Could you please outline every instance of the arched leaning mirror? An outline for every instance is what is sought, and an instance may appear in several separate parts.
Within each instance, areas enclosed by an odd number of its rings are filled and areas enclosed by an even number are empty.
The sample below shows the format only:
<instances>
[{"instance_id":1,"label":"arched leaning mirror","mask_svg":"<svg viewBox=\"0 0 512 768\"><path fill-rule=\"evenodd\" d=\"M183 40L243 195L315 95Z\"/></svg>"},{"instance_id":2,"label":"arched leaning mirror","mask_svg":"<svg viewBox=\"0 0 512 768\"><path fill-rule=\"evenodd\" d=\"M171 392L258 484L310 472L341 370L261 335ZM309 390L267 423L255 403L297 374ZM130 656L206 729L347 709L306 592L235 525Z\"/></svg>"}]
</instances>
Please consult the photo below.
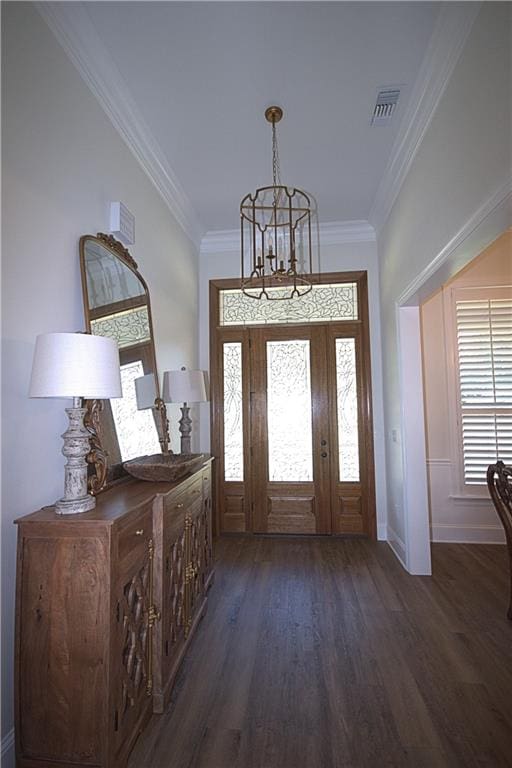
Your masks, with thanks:
<instances>
[{"instance_id":1,"label":"arched leaning mirror","mask_svg":"<svg viewBox=\"0 0 512 768\"><path fill-rule=\"evenodd\" d=\"M154 385L154 392L161 409L165 407L160 399L149 294L146 283L138 271L137 265L125 247L111 236L99 232L97 236L87 235L80 238L80 257L86 330L92 334L111 337L117 341L119 348L123 397L115 400L89 403L87 423L92 434L92 451L88 461L92 469L91 488L94 493L124 474L121 463L137 457L167 450L168 437L165 433L165 413L138 402L135 381L144 376L154 376L154 381L144 379L146 393Z\"/></svg>"}]
</instances>

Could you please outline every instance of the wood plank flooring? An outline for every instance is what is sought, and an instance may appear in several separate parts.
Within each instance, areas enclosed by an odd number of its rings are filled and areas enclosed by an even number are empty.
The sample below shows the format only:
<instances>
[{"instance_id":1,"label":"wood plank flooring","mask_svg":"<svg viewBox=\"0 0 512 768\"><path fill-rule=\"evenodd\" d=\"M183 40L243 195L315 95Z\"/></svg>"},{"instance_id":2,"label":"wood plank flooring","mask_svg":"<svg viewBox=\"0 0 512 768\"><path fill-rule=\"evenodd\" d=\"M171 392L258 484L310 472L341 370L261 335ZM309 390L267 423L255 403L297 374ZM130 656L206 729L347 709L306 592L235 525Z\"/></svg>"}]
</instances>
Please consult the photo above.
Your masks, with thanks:
<instances>
[{"instance_id":1,"label":"wood plank flooring","mask_svg":"<svg viewBox=\"0 0 512 768\"><path fill-rule=\"evenodd\" d=\"M128 768L396 768L499 768L512 766L512 622L506 619L509 584L505 546L434 544L433 548L433 577L411 577L401 568L386 544L359 540L254 537L221 539L217 543L216 579L210 594L209 609L184 661L168 712L153 719L133 751Z\"/></svg>"}]
</instances>

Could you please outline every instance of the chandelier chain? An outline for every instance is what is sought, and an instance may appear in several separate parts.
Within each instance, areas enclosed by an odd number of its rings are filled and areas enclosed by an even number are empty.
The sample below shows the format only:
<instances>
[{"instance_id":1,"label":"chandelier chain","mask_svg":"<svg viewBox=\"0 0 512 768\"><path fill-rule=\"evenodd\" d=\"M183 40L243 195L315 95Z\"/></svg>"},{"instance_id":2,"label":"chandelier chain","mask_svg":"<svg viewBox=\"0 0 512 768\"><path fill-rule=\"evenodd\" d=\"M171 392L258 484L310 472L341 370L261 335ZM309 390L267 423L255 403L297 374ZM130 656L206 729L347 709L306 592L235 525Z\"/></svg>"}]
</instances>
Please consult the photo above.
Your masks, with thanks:
<instances>
[{"instance_id":1,"label":"chandelier chain","mask_svg":"<svg viewBox=\"0 0 512 768\"><path fill-rule=\"evenodd\" d=\"M273 186L275 187L281 184L280 177L279 154L278 155L277 137L276 124L275 119L272 119L272 162L273 182Z\"/></svg>"}]
</instances>

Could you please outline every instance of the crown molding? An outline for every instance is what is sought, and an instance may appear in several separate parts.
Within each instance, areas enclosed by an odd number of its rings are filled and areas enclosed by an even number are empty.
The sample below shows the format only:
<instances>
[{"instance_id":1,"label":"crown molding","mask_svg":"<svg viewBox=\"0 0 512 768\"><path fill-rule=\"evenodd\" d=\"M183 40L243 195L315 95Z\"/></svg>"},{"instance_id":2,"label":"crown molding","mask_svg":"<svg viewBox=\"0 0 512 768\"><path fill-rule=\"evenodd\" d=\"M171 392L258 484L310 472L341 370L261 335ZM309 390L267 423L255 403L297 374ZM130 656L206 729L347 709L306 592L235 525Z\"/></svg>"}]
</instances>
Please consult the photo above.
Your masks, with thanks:
<instances>
[{"instance_id":1,"label":"crown molding","mask_svg":"<svg viewBox=\"0 0 512 768\"><path fill-rule=\"evenodd\" d=\"M63 2L59 3L35 2L35 7L54 35L105 112L115 128L154 185L176 220L193 243L199 248L203 229L189 199L160 147L152 135L142 115L134 101L120 72L100 38L82 2Z\"/></svg>"},{"instance_id":2,"label":"crown molding","mask_svg":"<svg viewBox=\"0 0 512 768\"><path fill-rule=\"evenodd\" d=\"M240 229L233 229L229 230L209 230L203 237L200 246L200 255L206 254L211 255L226 253L240 252L240 237L241 239Z\"/></svg>"},{"instance_id":3,"label":"crown molding","mask_svg":"<svg viewBox=\"0 0 512 768\"><path fill-rule=\"evenodd\" d=\"M436 256L414 279L405 289L396 301L397 305L403 306L415 300L421 290L424 290L429 280L465 245L470 253L473 249L471 239L478 235L475 246L478 250L472 257L489 245L499 234L512 226L512 179L507 179L470 217L454 236ZM451 275L447 274L445 280L449 279ZM427 290L427 294L432 291Z\"/></svg>"},{"instance_id":4,"label":"crown molding","mask_svg":"<svg viewBox=\"0 0 512 768\"><path fill-rule=\"evenodd\" d=\"M368 219L378 233L386 222L439 103L453 72L481 6L481 1L472 3L444 3L439 13L433 33L415 83L387 164L376 194Z\"/></svg>"},{"instance_id":5,"label":"crown molding","mask_svg":"<svg viewBox=\"0 0 512 768\"><path fill-rule=\"evenodd\" d=\"M374 227L366 220L354 220L350 221L343 221L320 223L319 227L320 233L320 246L338 245L346 243L367 242L376 242L376 235Z\"/></svg>"},{"instance_id":6,"label":"crown molding","mask_svg":"<svg viewBox=\"0 0 512 768\"><path fill-rule=\"evenodd\" d=\"M318 228L319 236L318 240L320 247L360 242L376 242L376 235L373 227L367 220L355 220L353 221L320 223ZM200 249L201 255L210 255L240 252L240 229L208 231L202 239Z\"/></svg>"}]
</instances>

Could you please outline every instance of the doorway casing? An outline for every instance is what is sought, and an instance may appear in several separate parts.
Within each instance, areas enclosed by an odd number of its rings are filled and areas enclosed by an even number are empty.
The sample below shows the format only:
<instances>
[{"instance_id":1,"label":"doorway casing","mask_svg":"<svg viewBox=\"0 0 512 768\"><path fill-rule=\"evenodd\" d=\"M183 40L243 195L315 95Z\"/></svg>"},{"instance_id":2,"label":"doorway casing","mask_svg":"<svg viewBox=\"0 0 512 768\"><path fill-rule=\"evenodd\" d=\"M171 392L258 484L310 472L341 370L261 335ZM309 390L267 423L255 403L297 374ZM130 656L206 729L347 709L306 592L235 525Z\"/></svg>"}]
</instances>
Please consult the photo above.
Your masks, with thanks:
<instances>
[{"instance_id":1,"label":"doorway casing","mask_svg":"<svg viewBox=\"0 0 512 768\"><path fill-rule=\"evenodd\" d=\"M457 233L402 293L396 303L396 329L400 370L401 434L403 473L404 480L402 502L404 522L404 541L397 541L388 527L388 541L399 560L410 573L416 575L431 575L429 507L426 459L426 449L420 323L420 305L452 277L477 256L504 231L512 225L512 188L509 180L498 189L469 219Z\"/></svg>"},{"instance_id":2,"label":"doorway casing","mask_svg":"<svg viewBox=\"0 0 512 768\"><path fill-rule=\"evenodd\" d=\"M362 514L366 522L363 530L354 517L354 528L350 531L350 522L346 528L339 521L331 526L334 533L350 533L376 536L375 485L370 357L370 347L367 288L367 273L363 271L337 273L325 273L313 276L316 284L357 284L358 319L313 322L306 327L303 321L275 325L219 326L219 296L221 291L231 291L239 288L239 279L210 280L210 366L212 378L211 397L212 404L211 419L212 451L217 460L216 504L217 516L217 531L227 530L225 525L221 525L219 510L230 507L232 532L251 529L252 502L250 485L223 482L222 454L223 450L223 416L222 345L250 337L250 329L254 329L256 338L265 329L288 329L292 335L294 328L330 328L330 334L339 335L339 326L353 327L356 331L358 352L358 384L361 479L360 485L364 487L361 503ZM345 483L339 496L339 502L346 507L349 514L357 512L358 502L355 484ZM246 411L244 421L244 466L249 467L251 463L251 431L247 424L252 420ZM246 373L242 386L245 400L250 402L251 390ZM244 343L245 369L249 368L249 358L254 363L255 357L249 353L249 343ZM317 448L320 456L325 456L325 442L319 439ZM334 443L334 431L331 427L330 438ZM317 457L314 461L317 465L324 464ZM331 532L319 527L316 532ZM333 403L331 374L331 408ZM333 520L335 515L333 494ZM228 494L224 493L229 484ZM360 436L364 430L364 440Z\"/></svg>"}]
</instances>

